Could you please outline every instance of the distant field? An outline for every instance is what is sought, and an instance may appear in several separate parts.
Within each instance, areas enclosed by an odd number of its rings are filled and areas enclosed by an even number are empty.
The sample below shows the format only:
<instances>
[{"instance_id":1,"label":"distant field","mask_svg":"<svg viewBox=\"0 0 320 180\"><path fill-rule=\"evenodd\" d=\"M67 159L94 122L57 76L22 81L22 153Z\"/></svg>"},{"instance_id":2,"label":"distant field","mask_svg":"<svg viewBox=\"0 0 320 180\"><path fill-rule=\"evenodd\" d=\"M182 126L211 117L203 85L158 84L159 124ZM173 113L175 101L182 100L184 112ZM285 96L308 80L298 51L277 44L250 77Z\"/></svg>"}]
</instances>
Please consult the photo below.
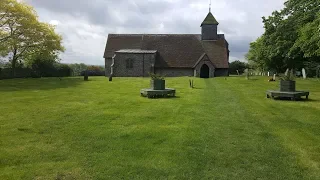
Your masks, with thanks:
<instances>
[{"instance_id":1,"label":"distant field","mask_svg":"<svg viewBox=\"0 0 320 180\"><path fill-rule=\"evenodd\" d=\"M161 99L148 99L139 96L139 89L149 87L149 78L114 78L114 82L108 82L106 78L91 78L87 83L81 78L66 78L61 81L57 78L0 80L0 179L168 179L286 179L320 179L320 81L315 79L305 80L297 80L297 89L311 91L310 101L280 101L265 98L265 91L269 89L278 89L278 82L268 82L266 77L258 77L248 81L243 77L237 77L206 79L195 79L195 89L189 88L188 78L166 78L167 86L177 89L177 98Z\"/></svg>"}]
</instances>

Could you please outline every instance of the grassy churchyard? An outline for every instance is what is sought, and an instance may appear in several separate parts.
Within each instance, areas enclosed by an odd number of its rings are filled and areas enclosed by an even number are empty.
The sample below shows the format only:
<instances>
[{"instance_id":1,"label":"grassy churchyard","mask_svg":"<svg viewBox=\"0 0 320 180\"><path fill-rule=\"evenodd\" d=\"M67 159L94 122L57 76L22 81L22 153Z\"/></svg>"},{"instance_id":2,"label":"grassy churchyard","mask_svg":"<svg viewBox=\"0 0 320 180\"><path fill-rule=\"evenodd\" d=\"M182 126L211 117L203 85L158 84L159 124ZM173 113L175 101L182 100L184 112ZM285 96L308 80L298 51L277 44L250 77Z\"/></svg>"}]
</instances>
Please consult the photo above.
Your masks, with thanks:
<instances>
[{"instance_id":1,"label":"grassy churchyard","mask_svg":"<svg viewBox=\"0 0 320 180\"><path fill-rule=\"evenodd\" d=\"M140 89L149 87L149 78L114 78L111 83L105 78L91 78L86 82L81 78L66 78L61 81L57 78L0 80L0 123L1 127L0 170L0 179L166 179L316 179L320 179L320 81L315 79L297 80L297 90L310 90L310 101L285 101L266 99L265 94L266 90L279 88L279 82L267 82L267 77L258 77L248 81L243 77L236 77L205 79L195 79L195 89L189 88L189 78L166 78L167 87L177 88L177 98L159 99L151 99L140 97L139 93Z\"/></svg>"}]
</instances>

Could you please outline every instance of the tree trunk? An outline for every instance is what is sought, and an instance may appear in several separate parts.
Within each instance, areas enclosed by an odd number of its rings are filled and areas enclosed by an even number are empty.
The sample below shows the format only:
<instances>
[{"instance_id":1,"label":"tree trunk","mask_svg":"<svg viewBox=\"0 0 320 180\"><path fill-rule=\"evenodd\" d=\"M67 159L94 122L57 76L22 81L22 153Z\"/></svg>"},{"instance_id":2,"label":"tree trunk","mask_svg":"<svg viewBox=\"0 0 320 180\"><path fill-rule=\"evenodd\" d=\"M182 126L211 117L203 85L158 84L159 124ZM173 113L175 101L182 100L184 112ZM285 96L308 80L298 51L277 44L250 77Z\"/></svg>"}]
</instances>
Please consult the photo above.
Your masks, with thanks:
<instances>
[{"instance_id":1,"label":"tree trunk","mask_svg":"<svg viewBox=\"0 0 320 180\"><path fill-rule=\"evenodd\" d=\"M12 61L12 67L11 65L12 70L11 72L12 74L11 73L12 78L16 78L15 77L16 72L15 74L16 63L16 59L13 58Z\"/></svg>"},{"instance_id":2,"label":"tree trunk","mask_svg":"<svg viewBox=\"0 0 320 180\"><path fill-rule=\"evenodd\" d=\"M13 79L14 78L15 78L16 73L15 72L16 65L17 59L16 54L17 56L17 49L15 48L13 52L12 65L12 74L11 74Z\"/></svg>"}]
</instances>

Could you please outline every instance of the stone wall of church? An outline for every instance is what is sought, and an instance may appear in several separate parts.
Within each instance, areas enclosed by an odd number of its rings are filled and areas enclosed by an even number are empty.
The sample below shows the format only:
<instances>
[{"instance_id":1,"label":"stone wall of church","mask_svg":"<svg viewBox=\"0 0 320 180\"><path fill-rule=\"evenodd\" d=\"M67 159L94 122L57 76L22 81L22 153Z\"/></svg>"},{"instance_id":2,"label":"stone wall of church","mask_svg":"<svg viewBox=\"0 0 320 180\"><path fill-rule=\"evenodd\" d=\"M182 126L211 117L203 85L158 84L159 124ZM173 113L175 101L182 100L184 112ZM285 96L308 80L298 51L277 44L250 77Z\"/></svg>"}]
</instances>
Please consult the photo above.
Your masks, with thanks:
<instances>
[{"instance_id":1,"label":"stone wall of church","mask_svg":"<svg viewBox=\"0 0 320 180\"><path fill-rule=\"evenodd\" d=\"M229 76L229 70L227 69L216 69L215 72L215 77L228 76Z\"/></svg>"},{"instance_id":2,"label":"stone wall of church","mask_svg":"<svg viewBox=\"0 0 320 180\"><path fill-rule=\"evenodd\" d=\"M194 69L194 76L196 77L200 77L201 69L204 64L206 64L209 68L209 77L211 78L215 76L215 68L209 59L207 55L205 55L196 66Z\"/></svg>"},{"instance_id":3,"label":"stone wall of church","mask_svg":"<svg viewBox=\"0 0 320 180\"><path fill-rule=\"evenodd\" d=\"M113 76L116 77L147 77L149 76L149 72L152 71L152 65L154 65L155 59L155 54L135 54L121 53L117 53L114 61L113 72ZM128 69L127 64L127 60L131 58L133 67Z\"/></svg>"},{"instance_id":4,"label":"stone wall of church","mask_svg":"<svg viewBox=\"0 0 320 180\"><path fill-rule=\"evenodd\" d=\"M152 72L150 73L154 73L154 67L156 56L156 54L144 54L143 60L144 62L144 73L143 77L149 77L149 73Z\"/></svg>"},{"instance_id":5,"label":"stone wall of church","mask_svg":"<svg viewBox=\"0 0 320 180\"><path fill-rule=\"evenodd\" d=\"M155 73L160 74L163 76L168 77L175 77L190 76L194 76L194 72L192 68L156 68L155 71Z\"/></svg>"},{"instance_id":6,"label":"stone wall of church","mask_svg":"<svg viewBox=\"0 0 320 180\"><path fill-rule=\"evenodd\" d=\"M211 62L208 60L203 60L205 61L198 62L200 63L196 66L194 71L195 77L200 77L201 69L201 68L205 63L209 68L209 77L211 78L215 77L215 69Z\"/></svg>"},{"instance_id":7,"label":"stone wall of church","mask_svg":"<svg viewBox=\"0 0 320 180\"><path fill-rule=\"evenodd\" d=\"M166 77L174 77L189 76L193 76L200 77L201 68L203 64L207 64L209 68L209 77L229 76L228 69L215 69L208 59L204 58L194 69L192 68L152 68L155 62L156 54L133 54L117 53L114 61L113 72L113 77L149 77L149 72L154 72L162 75ZM112 58L105 59L106 76L109 76L111 74L111 70ZM133 68L127 68L127 59L132 59L133 63Z\"/></svg>"}]
</instances>

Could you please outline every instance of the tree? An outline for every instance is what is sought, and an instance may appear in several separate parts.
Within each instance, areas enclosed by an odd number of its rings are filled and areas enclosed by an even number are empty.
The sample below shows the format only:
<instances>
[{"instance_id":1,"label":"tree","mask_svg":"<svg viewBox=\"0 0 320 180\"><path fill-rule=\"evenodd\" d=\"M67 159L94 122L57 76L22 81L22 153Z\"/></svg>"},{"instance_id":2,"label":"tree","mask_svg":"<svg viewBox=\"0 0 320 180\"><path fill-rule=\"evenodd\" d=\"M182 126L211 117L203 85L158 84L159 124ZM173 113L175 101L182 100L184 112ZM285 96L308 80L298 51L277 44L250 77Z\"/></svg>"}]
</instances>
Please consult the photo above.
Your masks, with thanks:
<instances>
[{"instance_id":1,"label":"tree","mask_svg":"<svg viewBox=\"0 0 320 180\"><path fill-rule=\"evenodd\" d=\"M83 71L87 70L88 66L83 63L79 63L81 64L71 64L68 66L72 69L73 75L74 76L80 76L82 71Z\"/></svg>"},{"instance_id":2,"label":"tree","mask_svg":"<svg viewBox=\"0 0 320 180\"><path fill-rule=\"evenodd\" d=\"M100 66L97 66L91 65L87 67L87 70L92 71L104 71L104 67Z\"/></svg>"},{"instance_id":3,"label":"tree","mask_svg":"<svg viewBox=\"0 0 320 180\"><path fill-rule=\"evenodd\" d=\"M265 40L264 36L262 36L259 38L254 42L250 43L250 47L249 51L245 56L248 61L250 65L256 69L261 70L268 69L268 67L270 64L270 62L268 58L267 50L265 46Z\"/></svg>"},{"instance_id":4,"label":"tree","mask_svg":"<svg viewBox=\"0 0 320 180\"><path fill-rule=\"evenodd\" d=\"M33 76L36 77L47 77L54 76L56 70L55 65L56 61L54 56L51 57L38 55L33 57L33 60L28 62L28 67L30 67L33 71Z\"/></svg>"},{"instance_id":5,"label":"tree","mask_svg":"<svg viewBox=\"0 0 320 180\"><path fill-rule=\"evenodd\" d=\"M92 66L88 66L87 69L86 74L87 72L89 76L105 76L105 71L104 67L100 66L98 66L90 65ZM83 72L85 71L81 72L81 75L84 75L85 72Z\"/></svg>"},{"instance_id":6,"label":"tree","mask_svg":"<svg viewBox=\"0 0 320 180\"><path fill-rule=\"evenodd\" d=\"M64 51L64 47L61 45L62 41L62 37L55 33L53 26L46 23L39 22L36 13L32 7L24 3L17 2L16 0L1 0L0 13L0 39L1 43L0 47L1 55L4 56L9 56L12 67L13 77L14 75L17 62L32 61L34 56L41 53L43 57L43 55L53 56L57 57L60 52Z\"/></svg>"},{"instance_id":7,"label":"tree","mask_svg":"<svg viewBox=\"0 0 320 180\"><path fill-rule=\"evenodd\" d=\"M4 67L5 63L4 60L0 59L0 68Z\"/></svg>"},{"instance_id":8,"label":"tree","mask_svg":"<svg viewBox=\"0 0 320 180\"><path fill-rule=\"evenodd\" d=\"M248 66L247 63L239 61L240 60L236 60L236 61L230 63L229 66L229 70L230 74L238 74L239 71L239 74L243 74L245 70Z\"/></svg>"},{"instance_id":9,"label":"tree","mask_svg":"<svg viewBox=\"0 0 320 180\"><path fill-rule=\"evenodd\" d=\"M320 12L319 12L316 19L313 21L309 23L308 23L299 30L299 36L297 40L294 45L294 48L299 48L304 52L304 56L307 57L320 56Z\"/></svg>"},{"instance_id":10,"label":"tree","mask_svg":"<svg viewBox=\"0 0 320 180\"><path fill-rule=\"evenodd\" d=\"M255 42L251 43L249 52L246 56L249 62L256 64L257 66L278 71L283 71L288 68L300 69L306 65L306 63L315 61L315 59L319 59L320 54L319 53L319 24L320 0L289 0L284 3L285 6L282 10L273 12L271 16L267 17L263 17L263 21L265 30L264 34Z\"/></svg>"}]
</instances>

